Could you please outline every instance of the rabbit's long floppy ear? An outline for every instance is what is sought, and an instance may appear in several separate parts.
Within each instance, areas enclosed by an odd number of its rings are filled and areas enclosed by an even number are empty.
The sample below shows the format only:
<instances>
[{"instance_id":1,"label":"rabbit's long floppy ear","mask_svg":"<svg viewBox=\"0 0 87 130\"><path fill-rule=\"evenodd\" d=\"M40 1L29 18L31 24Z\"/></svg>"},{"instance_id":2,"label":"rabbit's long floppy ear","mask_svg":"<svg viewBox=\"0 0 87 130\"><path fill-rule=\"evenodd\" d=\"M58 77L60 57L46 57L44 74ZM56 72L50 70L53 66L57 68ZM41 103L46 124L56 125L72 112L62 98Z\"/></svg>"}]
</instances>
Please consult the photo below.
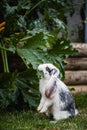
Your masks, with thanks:
<instances>
[{"instance_id":1,"label":"rabbit's long floppy ear","mask_svg":"<svg viewBox=\"0 0 87 130\"><path fill-rule=\"evenodd\" d=\"M47 85L47 87L45 91L45 96L50 99L53 98L57 89L56 80L51 79Z\"/></svg>"}]
</instances>

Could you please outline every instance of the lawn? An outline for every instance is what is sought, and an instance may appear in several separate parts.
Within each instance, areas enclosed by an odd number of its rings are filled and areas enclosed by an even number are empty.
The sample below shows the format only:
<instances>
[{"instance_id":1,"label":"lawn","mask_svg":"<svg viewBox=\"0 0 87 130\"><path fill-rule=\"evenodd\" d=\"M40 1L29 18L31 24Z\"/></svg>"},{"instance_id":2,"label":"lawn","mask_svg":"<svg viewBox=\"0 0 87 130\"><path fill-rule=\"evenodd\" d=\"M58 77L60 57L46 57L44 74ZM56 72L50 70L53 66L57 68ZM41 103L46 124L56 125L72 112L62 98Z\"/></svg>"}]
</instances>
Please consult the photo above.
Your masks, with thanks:
<instances>
[{"instance_id":1,"label":"lawn","mask_svg":"<svg viewBox=\"0 0 87 130\"><path fill-rule=\"evenodd\" d=\"M87 130L87 94L77 94L79 95L75 95L75 101L77 105L79 112L79 113L76 117L67 119L68 120L63 120L59 121L56 123L55 124L51 122L50 121L45 115L38 114L35 110L34 112L32 111L24 111L24 110L20 112L17 111L13 112L6 112L0 113L0 130Z\"/></svg>"}]
</instances>

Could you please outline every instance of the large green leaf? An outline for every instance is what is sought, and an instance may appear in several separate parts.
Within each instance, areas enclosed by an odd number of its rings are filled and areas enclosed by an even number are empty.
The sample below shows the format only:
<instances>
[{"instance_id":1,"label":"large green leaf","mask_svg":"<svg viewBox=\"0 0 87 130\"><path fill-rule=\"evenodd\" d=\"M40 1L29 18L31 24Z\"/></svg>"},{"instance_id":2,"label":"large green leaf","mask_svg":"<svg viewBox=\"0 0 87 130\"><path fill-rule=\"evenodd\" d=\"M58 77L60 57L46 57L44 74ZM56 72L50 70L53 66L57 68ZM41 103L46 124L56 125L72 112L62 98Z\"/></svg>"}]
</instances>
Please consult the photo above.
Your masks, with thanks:
<instances>
[{"instance_id":1,"label":"large green leaf","mask_svg":"<svg viewBox=\"0 0 87 130\"><path fill-rule=\"evenodd\" d=\"M71 55L74 55L78 52L74 49L73 49L71 45L69 40L62 37L63 38L57 39L56 44L54 44L52 49L48 51L50 52L48 53L52 56L55 55L60 57L63 56L63 57Z\"/></svg>"},{"instance_id":2,"label":"large green leaf","mask_svg":"<svg viewBox=\"0 0 87 130\"><path fill-rule=\"evenodd\" d=\"M23 72L18 75L17 72L16 72L12 74L11 73L9 74L2 74L0 78L0 109L4 109L6 108L13 103L14 103L14 105L19 103L19 101L21 105L21 102L24 102L28 104L29 108L34 107L38 106L37 105L37 103L39 95L38 91L38 87L37 76L35 79L34 76L36 76L35 70L34 72L33 70L31 75L30 71L31 73L31 70L29 70L27 71L23 73ZM19 100L21 96L22 94L22 96L21 100ZM23 108L23 106L20 107ZM26 78L27 77L29 78Z\"/></svg>"},{"instance_id":3,"label":"large green leaf","mask_svg":"<svg viewBox=\"0 0 87 130\"><path fill-rule=\"evenodd\" d=\"M43 33L40 33L36 34L36 35L29 38L27 38L25 45L21 48L17 48L17 52L20 57L22 58L26 65L27 65L31 64L35 70L36 68L37 70L37 66L42 62L42 63L45 62L49 62L50 60L51 59L47 58L47 44L46 46L47 41L44 37L44 34ZM22 42L26 40L24 39L21 40Z\"/></svg>"}]
</instances>

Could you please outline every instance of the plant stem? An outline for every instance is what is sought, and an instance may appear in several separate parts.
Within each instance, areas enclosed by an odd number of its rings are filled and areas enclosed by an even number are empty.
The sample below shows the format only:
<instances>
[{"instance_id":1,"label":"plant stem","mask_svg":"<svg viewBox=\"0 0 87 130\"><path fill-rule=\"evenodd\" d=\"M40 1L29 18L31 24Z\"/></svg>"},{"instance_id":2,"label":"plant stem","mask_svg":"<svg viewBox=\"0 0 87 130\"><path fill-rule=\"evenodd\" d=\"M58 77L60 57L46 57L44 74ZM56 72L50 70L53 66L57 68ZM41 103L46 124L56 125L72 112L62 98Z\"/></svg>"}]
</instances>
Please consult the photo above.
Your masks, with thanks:
<instances>
[{"instance_id":1,"label":"plant stem","mask_svg":"<svg viewBox=\"0 0 87 130\"><path fill-rule=\"evenodd\" d=\"M24 17L26 17L30 12L31 14L31 10L32 11L41 4L41 3L45 1L46 0L42 0L39 2L28 11L25 13Z\"/></svg>"},{"instance_id":2,"label":"plant stem","mask_svg":"<svg viewBox=\"0 0 87 130\"><path fill-rule=\"evenodd\" d=\"M5 62L4 51L2 49L1 52L3 63L4 72L6 72Z\"/></svg>"},{"instance_id":3,"label":"plant stem","mask_svg":"<svg viewBox=\"0 0 87 130\"><path fill-rule=\"evenodd\" d=\"M6 48L0 44L0 49L3 50L8 51L10 50Z\"/></svg>"},{"instance_id":4,"label":"plant stem","mask_svg":"<svg viewBox=\"0 0 87 130\"><path fill-rule=\"evenodd\" d=\"M1 52L3 63L4 71L5 73L9 73L9 69L8 64L7 54L6 50L2 49L1 48ZM5 48L4 45L3 41L1 41L1 44L0 44L2 48Z\"/></svg>"},{"instance_id":5,"label":"plant stem","mask_svg":"<svg viewBox=\"0 0 87 130\"><path fill-rule=\"evenodd\" d=\"M7 53L4 49L3 51L4 51L5 62L6 68L6 72L9 73L8 61L7 57Z\"/></svg>"}]
</instances>

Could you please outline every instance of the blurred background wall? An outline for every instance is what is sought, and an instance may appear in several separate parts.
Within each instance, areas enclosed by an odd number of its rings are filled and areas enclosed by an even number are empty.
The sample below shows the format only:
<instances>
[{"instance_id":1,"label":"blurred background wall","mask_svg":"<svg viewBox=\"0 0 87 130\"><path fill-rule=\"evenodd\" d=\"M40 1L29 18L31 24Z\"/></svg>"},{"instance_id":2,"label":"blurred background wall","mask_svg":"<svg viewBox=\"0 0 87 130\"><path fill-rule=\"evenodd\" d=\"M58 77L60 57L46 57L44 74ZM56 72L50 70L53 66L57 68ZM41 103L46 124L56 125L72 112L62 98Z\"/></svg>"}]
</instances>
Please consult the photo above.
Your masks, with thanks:
<instances>
[{"instance_id":1,"label":"blurred background wall","mask_svg":"<svg viewBox=\"0 0 87 130\"><path fill-rule=\"evenodd\" d=\"M69 35L71 42L84 42L85 30L85 13L86 9L85 8L85 3L87 3L83 1L85 0L73 0L74 10L73 14L71 15L67 14L67 24L69 28Z\"/></svg>"}]
</instances>

